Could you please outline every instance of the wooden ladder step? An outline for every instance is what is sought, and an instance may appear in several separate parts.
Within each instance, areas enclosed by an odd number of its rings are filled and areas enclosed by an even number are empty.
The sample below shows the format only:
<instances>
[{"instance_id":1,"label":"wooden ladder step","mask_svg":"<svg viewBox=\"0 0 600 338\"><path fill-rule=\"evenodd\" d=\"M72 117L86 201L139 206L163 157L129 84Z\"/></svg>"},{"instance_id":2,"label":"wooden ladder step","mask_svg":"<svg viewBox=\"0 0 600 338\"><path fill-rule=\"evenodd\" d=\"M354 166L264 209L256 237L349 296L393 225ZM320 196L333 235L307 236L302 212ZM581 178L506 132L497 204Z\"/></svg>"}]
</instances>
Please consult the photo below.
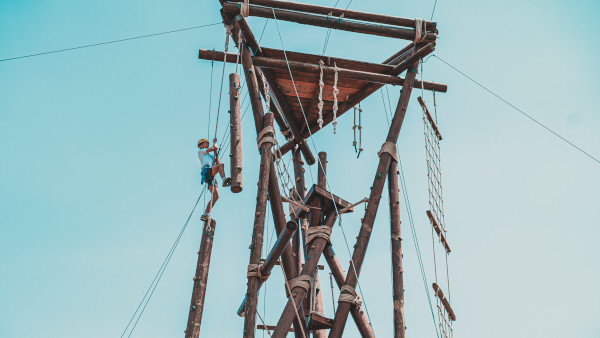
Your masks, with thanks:
<instances>
[{"instance_id":1,"label":"wooden ladder step","mask_svg":"<svg viewBox=\"0 0 600 338\"><path fill-rule=\"evenodd\" d=\"M330 329L331 328L333 323L333 319L326 318L323 313L316 312L312 311L309 316L307 320L307 327L309 331L318 330Z\"/></svg>"}]
</instances>

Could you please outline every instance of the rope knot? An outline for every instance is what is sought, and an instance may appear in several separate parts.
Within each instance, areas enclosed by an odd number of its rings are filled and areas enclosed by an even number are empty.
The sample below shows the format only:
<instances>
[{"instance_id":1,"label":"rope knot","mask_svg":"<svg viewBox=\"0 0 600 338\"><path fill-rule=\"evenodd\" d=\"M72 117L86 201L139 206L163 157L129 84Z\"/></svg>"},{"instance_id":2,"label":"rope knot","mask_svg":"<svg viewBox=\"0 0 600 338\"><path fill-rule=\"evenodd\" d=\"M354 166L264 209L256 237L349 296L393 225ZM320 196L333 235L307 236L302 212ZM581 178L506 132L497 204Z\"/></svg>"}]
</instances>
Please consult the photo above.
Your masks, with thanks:
<instances>
[{"instance_id":1,"label":"rope knot","mask_svg":"<svg viewBox=\"0 0 600 338\"><path fill-rule=\"evenodd\" d=\"M299 275L299 276L293 279L289 280L289 284L290 290L292 290L297 287L299 287L303 289L308 292L310 288L310 283L312 282L312 278L310 276L306 275Z\"/></svg>"},{"instance_id":2,"label":"rope knot","mask_svg":"<svg viewBox=\"0 0 600 338\"><path fill-rule=\"evenodd\" d=\"M270 274L262 276L261 271L262 264L249 264L248 266L247 277L258 277L261 282L263 282L267 280L270 275Z\"/></svg>"},{"instance_id":3,"label":"rope knot","mask_svg":"<svg viewBox=\"0 0 600 338\"><path fill-rule=\"evenodd\" d=\"M326 240L326 241L330 243L330 237L333 229L327 226L316 226L314 227L309 227L307 231L307 236L306 243L311 243L314 239L318 238L322 238Z\"/></svg>"},{"instance_id":4,"label":"rope knot","mask_svg":"<svg viewBox=\"0 0 600 338\"><path fill-rule=\"evenodd\" d=\"M360 296L358 296L354 288L348 285L343 285L340 291L340 295L338 301L339 302L345 302L350 303L356 306L356 307L360 307L362 303Z\"/></svg>"}]
</instances>

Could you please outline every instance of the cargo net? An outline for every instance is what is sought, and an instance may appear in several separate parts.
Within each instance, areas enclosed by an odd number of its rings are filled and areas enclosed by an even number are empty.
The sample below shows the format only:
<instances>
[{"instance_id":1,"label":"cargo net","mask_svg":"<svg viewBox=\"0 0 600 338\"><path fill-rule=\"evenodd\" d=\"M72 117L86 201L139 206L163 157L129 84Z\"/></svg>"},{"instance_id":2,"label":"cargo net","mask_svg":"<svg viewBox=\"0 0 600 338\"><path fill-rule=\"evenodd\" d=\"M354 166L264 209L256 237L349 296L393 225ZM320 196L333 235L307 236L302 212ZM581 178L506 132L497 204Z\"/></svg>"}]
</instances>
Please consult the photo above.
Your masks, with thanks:
<instances>
[{"instance_id":1,"label":"cargo net","mask_svg":"<svg viewBox=\"0 0 600 338\"><path fill-rule=\"evenodd\" d=\"M451 251L446 238L447 229L446 231L443 203L441 177L441 173L440 142L442 137L434 120L421 97L417 98L422 107L423 115L428 183L429 199L429 208L426 212L432 226L432 241L434 265L435 277L435 281L432 286L436 297L437 321L441 335L446 338L453 338L453 331L452 324L456 317L450 305L450 282L448 266L448 256ZM447 297L442 290L442 287L445 283L447 288ZM444 258L440 260L440 252ZM434 108L435 106L435 96L434 98Z\"/></svg>"}]
</instances>

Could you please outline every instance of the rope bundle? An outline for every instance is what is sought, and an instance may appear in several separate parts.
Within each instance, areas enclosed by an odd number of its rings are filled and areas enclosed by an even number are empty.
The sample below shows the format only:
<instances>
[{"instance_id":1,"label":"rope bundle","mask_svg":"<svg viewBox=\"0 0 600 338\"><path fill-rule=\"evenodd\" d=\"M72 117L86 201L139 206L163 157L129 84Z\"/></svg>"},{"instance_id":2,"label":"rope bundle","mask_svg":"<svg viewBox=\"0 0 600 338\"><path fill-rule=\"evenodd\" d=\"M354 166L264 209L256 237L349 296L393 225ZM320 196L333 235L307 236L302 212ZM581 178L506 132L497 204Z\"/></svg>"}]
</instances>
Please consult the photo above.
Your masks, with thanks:
<instances>
[{"instance_id":1,"label":"rope bundle","mask_svg":"<svg viewBox=\"0 0 600 338\"><path fill-rule=\"evenodd\" d=\"M354 288L348 285L344 285L341 289L340 294L338 301L339 302L345 302L353 304L358 307L360 307L362 303L361 299L360 298L357 294Z\"/></svg>"},{"instance_id":2,"label":"rope bundle","mask_svg":"<svg viewBox=\"0 0 600 338\"><path fill-rule=\"evenodd\" d=\"M426 28L426 21L423 19L419 18L415 18L415 34L414 43L416 44L420 42L424 41L427 33Z\"/></svg>"},{"instance_id":3,"label":"rope bundle","mask_svg":"<svg viewBox=\"0 0 600 338\"><path fill-rule=\"evenodd\" d=\"M312 241L317 238L322 238L326 240L328 242L330 242L330 237L333 229L327 226L316 226L314 227L309 227L307 231L307 236L306 243L310 243Z\"/></svg>"},{"instance_id":4,"label":"rope bundle","mask_svg":"<svg viewBox=\"0 0 600 338\"><path fill-rule=\"evenodd\" d=\"M247 277L258 277L261 282L263 282L267 280L270 275L271 274L265 275L263 276L260 271L261 271L262 264L249 264L248 266Z\"/></svg>"},{"instance_id":5,"label":"rope bundle","mask_svg":"<svg viewBox=\"0 0 600 338\"><path fill-rule=\"evenodd\" d=\"M310 276L306 275L299 275L299 276L293 279L289 280L288 284L289 284L290 289L292 290L297 287L299 287L303 289L308 292L309 291L312 279Z\"/></svg>"},{"instance_id":6,"label":"rope bundle","mask_svg":"<svg viewBox=\"0 0 600 338\"><path fill-rule=\"evenodd\" d=\"M270 126L263 128L257 137L257 142L259 151L264 143L269 143L273 144L275 140L273 136L275 132L274 128Z\"/></svg>"},{"instance_id":7,"label":"rope bundle","mask_svg":"<svg viewBox=\"0 0 600 338\"><path fill-rule=\"evenodd\" d=\"M322 94L324 86L323 74L323 70L324 62L321 60L319 60L320 75L319 84L319 95L318 97L319 101L318 106L319 110L318 114L319 116L317 121L321 130L322 127L324 122L322 112L324 104Z\"/></svg>"}]
</instances>

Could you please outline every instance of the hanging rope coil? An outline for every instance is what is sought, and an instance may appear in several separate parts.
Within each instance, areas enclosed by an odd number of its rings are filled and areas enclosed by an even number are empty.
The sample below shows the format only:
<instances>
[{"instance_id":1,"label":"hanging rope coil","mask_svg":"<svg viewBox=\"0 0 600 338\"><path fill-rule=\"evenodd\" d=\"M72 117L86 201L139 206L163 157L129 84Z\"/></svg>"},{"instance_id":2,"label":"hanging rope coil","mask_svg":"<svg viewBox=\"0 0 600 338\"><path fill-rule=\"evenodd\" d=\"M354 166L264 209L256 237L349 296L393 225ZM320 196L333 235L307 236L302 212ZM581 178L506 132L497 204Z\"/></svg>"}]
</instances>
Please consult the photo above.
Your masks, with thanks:
<instances>
[{"instance_id":1,"label":"hanging rope coil","mask_svg":"<svg viewBox=\"0 0 600 338\"><path fill-rule=\"evenodd\" d=\"M249 0L245 0L241 3L240 10L240 14L244 17L248 17L249 15Z\"/></svg>"},{"instance_id":2,"label":"hanging rope coil","mask_svg":"<svg viewBox=\"0 0 600 338\"><path fill-rule=\"evenodd\" d=\"M320 75L319 84L319 93L318 100L319 98L318 107L319 111L318 114L319 116L317 122L319 125L319 127L321 130L324 122L322 112L324 104L322 94L324 86L323 73L324 62L321 60L319 60Z\"/></svg>"},{"instance_id":3,"label":"hanging rope coil","mask_svg":"<svg viewBox=\"0 0 600 338\"><path fill-rule=\"evenodd\" d=\"M343 285L340 291L340 295L338 299L338 302L345 302L350 303L356 306L356 307L360 307L362 303L362 301L360 297L356 292L354 288L348 285Z\"/></svg>"},{"instance_id":4,"label":"hanging rope coil","mask_svg":"<svg viewBox=\"0 0 600 338\"><path fill-rule=\"evenodd\" d=\"M275 129L271 126L270 126L263 128L259 133L257 137L257 143L259 151L264 143L269 143L274 144L275 140L273 136L275 133Z\"/></svg>"},{"instance_id":5,"label":"hanging rope coil","mask_svg":"<svg viewBox=\"0 0 600 338\"><path fill-rule=\"evenodd\" d=\"M326 240L326 241L330 243L330 237L333 229L327 226L316 226L314 227L309 227L307 232L307 236L306 243L311 243L314 239L318 238L322 238Z\"/></svg>"},{"instance_id":6,"label":"hanging rope coil","mask_svg":"<svg viewBox=\"0 0 600 338\"><path fill-rule=\"evenodd\" d=\"M427 33L426 28L426 22L424 19L420 18L415 18L415 34L414 43L416 44L420 42L424 41Z\"/></svg>"},{"instance_id":7,"label":"hanging rope coil","mask_svg":"<svg viewBox=\"0 0 600 338\"><path fill-rule=\"evenodd\" d=\"M261 275L261 270L262 264L249 264L248 267L247 273L247 277L258 277L261 282L265 281L269 278L270 274L266 275Z\"/></svg>"},{"instance_id":8,"label":"hanging rope coil","mask_svg":"<svg viewBox=\"0 0 600 338\"><path fill-rule=\"evenodd\" d=\"M398 155L395 143L387 141L382 145L382 149L378 152L378 156L380 156L384 153L388 153L397 163L398 161Z\"/></svg>"},{"instance_id":9,"label":"hanging rope coil","mask_svg":"<svg viewBox=\"0 0 600 338\"><path fill-rule=\"evenodd\" d=\"M332 110L333 112L333 118L332 122L334 133L335 135L336 131L337 121L338 101L337 98L337 94L339 94L339 89L337 88L338 78L339 69L334 61L334 78L333 93L334 101Z\"/></svg>"},{"instance_id":10,"label":"hanging rope coil","mask_svg":"<svg viewBox=\"0 0 600 338\"><path fill-rule=\"evenodd\" d=\"M306 275L299 275L299 276L295 278L288 281L289 286L292 290L297 287L299 287L303 289L308 292L310 289L312 279L310 276Z\"/></svg>"}]
</instances>

